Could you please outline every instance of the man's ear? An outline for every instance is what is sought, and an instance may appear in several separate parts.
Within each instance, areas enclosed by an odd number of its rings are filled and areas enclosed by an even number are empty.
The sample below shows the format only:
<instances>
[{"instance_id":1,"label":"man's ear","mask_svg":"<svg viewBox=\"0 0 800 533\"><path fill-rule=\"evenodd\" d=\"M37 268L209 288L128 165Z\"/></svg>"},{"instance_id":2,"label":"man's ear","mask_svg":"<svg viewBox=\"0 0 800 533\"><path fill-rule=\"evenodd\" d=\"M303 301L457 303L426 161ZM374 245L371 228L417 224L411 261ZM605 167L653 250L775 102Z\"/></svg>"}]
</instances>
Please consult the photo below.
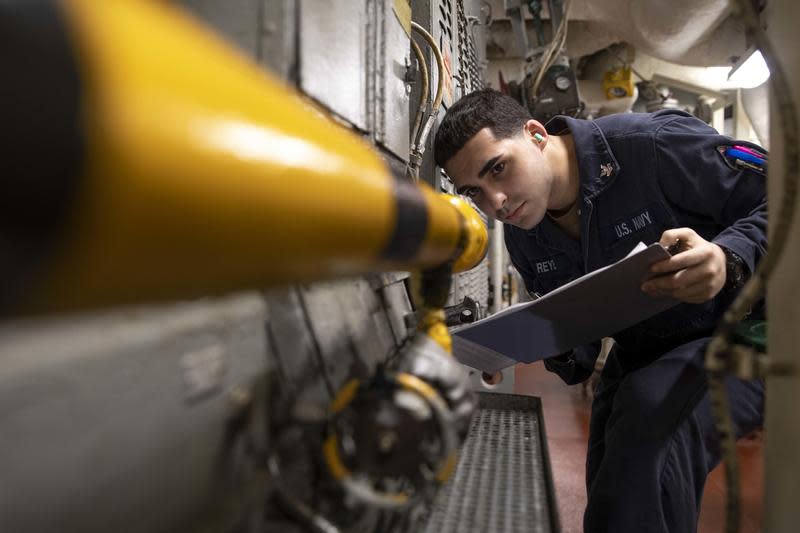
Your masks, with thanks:
<instances>
[{"instance_id":1,"label":"man's ear","mask_svg":"<svg viewBox=\"0 0 800 533\"><path fill-rule=\"evenodd\" d=\"M541 149L544 149L548 141L548 134L542 123L533 119L529 119L525 124L524 128L526 137L537 146Z\"/></svg>"}]
</instances>

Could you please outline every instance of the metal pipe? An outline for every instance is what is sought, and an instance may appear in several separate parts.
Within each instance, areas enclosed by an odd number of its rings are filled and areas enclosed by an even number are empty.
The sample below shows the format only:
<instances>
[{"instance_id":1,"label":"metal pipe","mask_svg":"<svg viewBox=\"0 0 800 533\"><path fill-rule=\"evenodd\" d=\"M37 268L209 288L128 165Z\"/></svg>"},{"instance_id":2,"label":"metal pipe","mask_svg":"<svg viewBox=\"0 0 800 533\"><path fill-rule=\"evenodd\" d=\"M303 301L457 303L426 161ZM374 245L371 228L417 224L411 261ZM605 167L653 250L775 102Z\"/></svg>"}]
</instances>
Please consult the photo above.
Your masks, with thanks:
<instances>
[{"instance_id":1,"label":"metal pipe","mask_svg":"<svg viewBox=\"0 0 800 533\"><path fill-rule=\"evenodd\" d=\"M504 0L504 10L506 14L510 19L514 35L517 37L517 43L521 57L526 59L530 47L528 41L522 4L521 0Z\"/></svg>"},{"instance_id":2,"label":"metal pipe","mask_svg":"<svg viewBox=\"0 0 800 533\"><path fill-rule=\"evenodd\" d=\"M485 254L487 236L477 213L427 188L393 176L376 152L351 132L339 126L171 4L158 2L73 0L61 4L81 80L80 114L85 150L73 200L57 241L24 296L3 313L37 312L186 297L387 270L425 268L452 262L455 269L472 268Z\"/></svg>"},{"instance_id":3,"label":"metal pipe","mask_svg":"<svg viewBox=\"0 0 800 533\"><path fill-rule=\"evenodd\" d=\"M493 287L492 288L493 301L491 311L493 314L503 309L502 293L503 277L505 273L504 248L504 236L502 222L495 221L491 231L490 246L489 252L490 272Z\"/></svg>"},{"instance_id":4,"label":"metal pipe","mask_svg":"<svg viewBox=\"0 0 800 533\"><path fill-rule=\"evenodd\" d=\"M776 48L761 26L759 14L751 4L744 0L739 0L738 5L740 16L747 32L762 53L771 73L772 96L776 99L772 116L780 126L783 159L777 168L783 169L781 199L776 216L771 216L770 249L757 266L751 277L725 312L705 352L705 366L708 373L712 411L719 436L723 462L725 466L727 491L725 532L737 532L741 523L738 457L736 453L735 434L728 403L727 393L724 385L725 363L730 356L729 352L734 343L733 332L736 324L744 318L753 304L763 297L768 282L782 258L786 245L795 234L792 229L800 183L800 154L798 150L798 138L800 130L797 108L787 72L792 72L783 61L779 61ZM770 168L770 178L774 179L774 168Z\"/></svg>"}]
</instances>

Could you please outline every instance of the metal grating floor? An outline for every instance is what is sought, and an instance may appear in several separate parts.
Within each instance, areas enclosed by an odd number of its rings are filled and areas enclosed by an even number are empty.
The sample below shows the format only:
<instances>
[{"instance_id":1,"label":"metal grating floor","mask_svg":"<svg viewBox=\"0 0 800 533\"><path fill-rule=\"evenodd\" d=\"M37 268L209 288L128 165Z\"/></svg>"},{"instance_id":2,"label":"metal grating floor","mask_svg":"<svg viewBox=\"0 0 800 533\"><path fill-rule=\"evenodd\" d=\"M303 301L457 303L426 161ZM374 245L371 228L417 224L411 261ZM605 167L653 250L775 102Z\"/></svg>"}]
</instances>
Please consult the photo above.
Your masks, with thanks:
<instances>
[{"instance_id":1,"label":"metal grating floor","mask_svg":"<svg viewBox=\"0 0 800 533\"><path fill-rule=\"evenodd\" d=\"M559 528L539 398L506 394L480 393L479 411L474 415L455 475L451 481L438 495L429 521L425 529L426 533L465 533L478 532L507 533L558 532Z\"/></svg>"}]
</instances>

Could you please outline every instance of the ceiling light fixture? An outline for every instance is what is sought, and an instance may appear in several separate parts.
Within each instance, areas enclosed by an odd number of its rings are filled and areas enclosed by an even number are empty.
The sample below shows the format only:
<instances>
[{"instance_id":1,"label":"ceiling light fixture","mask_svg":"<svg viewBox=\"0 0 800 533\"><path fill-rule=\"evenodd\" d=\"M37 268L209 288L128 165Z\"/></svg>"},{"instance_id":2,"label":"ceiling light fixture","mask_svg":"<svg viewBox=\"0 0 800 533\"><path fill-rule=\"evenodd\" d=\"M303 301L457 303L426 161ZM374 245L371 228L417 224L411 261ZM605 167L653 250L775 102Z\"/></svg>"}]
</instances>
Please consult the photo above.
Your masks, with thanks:
<instances>
[{"instance_id":1,"label":"ceiling light fixture","mask_svg":"<svg viewBox=\"0 0 800 533\"><path fill-rule=\"evenodd\" d=\"M750 48L733 66L728 75L728 81L732 84L745 89L754 88L759 86L765 82L770 76L770 72L760 51L754 48Z\"/></svg>"}]
</instances>

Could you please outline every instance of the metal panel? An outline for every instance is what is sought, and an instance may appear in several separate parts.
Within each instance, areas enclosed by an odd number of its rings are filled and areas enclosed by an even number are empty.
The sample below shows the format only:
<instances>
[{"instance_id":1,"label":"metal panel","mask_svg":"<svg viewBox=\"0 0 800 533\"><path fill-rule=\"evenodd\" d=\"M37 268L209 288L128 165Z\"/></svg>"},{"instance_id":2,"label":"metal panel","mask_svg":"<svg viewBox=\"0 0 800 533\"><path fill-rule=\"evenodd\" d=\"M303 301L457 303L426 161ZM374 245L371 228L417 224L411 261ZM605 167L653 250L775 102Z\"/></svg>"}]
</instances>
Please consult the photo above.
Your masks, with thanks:
<instances>
[{"instance_id":1,"label":"metal panel","mask_svg":"<svg viewBox=\"0 0 800 533\"><path fill-rule=\"evenodd\" d=\"M180 0L192 13L217 30L226 38L269 69L286 80L293 81L296 76L297 51L296 46L296 23L297 0L227 0L223 2L216 0Z\"/></svg>"},{"instance_id":2,"label":"metal panel","mask_svg":"<svg viewBox=\"0 0 800 533\"><path fill-rule=\"evenodd\" d=\"M338 389L349 377L367 378L377 363L384 360L395 344L386 314L377 297L364 279L345 282L316 284L309 290L303 290L302 295L311 328L322 357L326 364L325 370L334 389Z\"/></svg>"},{"instance_id":3,"label":"metal panel","mask_svg":"<svg viewBox=\"0 0 800 533\"><path fill-rule=\"evenodd\" d=\"M284 384L288 392L296 403L295 408L301 409L310 417L324 416L331 397L332 388L327 381L316 343L309 326L309 320L304 310L302 301L299 293L300 289L291 288L280 290L272 290L267 293L267 302L269 306L269 320L266 325L268 342L280 368L286 380Z\"/></svg>"},{"instance_id":4,"label":"metal panel","mask_svg":"<svg viewBox=\"0 0 800 533\"><path fill-rule=\"evenodd\" d=\"M206 23L220 31L227 39L239 47L252 57L257 59L259 55L260 25L261 19L260 15L263 0L227 0L223 2L216 0L181 0L181 3Z\"/></svg>"},{"instance_id":5,"label":"metal panel","mask_svg":"<svg viewBox=\"0 0 800 533\"><path fill-rule=\"evenodd\" d=\"M434 12L432 34L437 41L443 57L447 74L444 83L443 109L440 115L440 121L444 114L444 109L448 108L457 98L454 81L452 77L455 71L456 37L456 30L454 22L455 13L453 4L454 0L437 0ZM438 82L438 73L434 67L430 86L435 87Z\"/></svg>"},{"instance_id":6,"label":"metal panel","mask_svg":"<svg viewBox=\"0 0 800 533\"><path fill-rule=\"evenodd\" d=\"M481 3L469 0L438 0L440 15L439 25L443 35L450 36L453 49L454 98L457 99L484 86L483 77L477 45L483 41L482 33L473 26L481 22ZM480 303L484 310L488 310L489 290L489 261L487 257L477 266L469 271L454 276L453 284L449 304L459 303L466 296ZM451 19L446 19L442 14L449 9L452 14ZM448 21L450 25L447 32L442 31ZM487 218L482 214L483 221L488 223Z\"/></svg>"},{"instance_id":7,"label":"metal panel","mask_svg":"<svg viewBox=\"0 0 800 533\"><path fill-rule=\"evenodd\" d=\"M485 31L477 31L475 26L482 27L484 15L481 11L482 3L468 0L456 0L457 47L456 70L458 79L457 84L459 97L484 87L485 51Z\"/></svg>"},{"instance_id":8,"label":"metal panel","mask_svg":"<svg viewBox=\"0 0 800 533\"><path fill-rule=\"evenodd\" d=\"M297 82L297 24L298 0L259 0L263 3L261 43L260 41L261 60L264 65L285 80L293 82Z\"/></svg>"},{"instance_id":9,"label":"metal panel","mask_svg":"<svg viewBox=\"0 0 800 533\"><path fill-rule=\"evenodd\" d=\"M301 0L299 25L301 34L299 55L300 81L301 89L362 131L366 131L370 128L367 113L367 32L374 30L374 23L367 14L366 0Z\"/></svg>"},{"instance_id":10,"label":"metal panel","mask_svg":"<svg viewBox=\"0 0 800 533\"><path fill-rule=\"evenodd\" d=\"M372 370L377 363L385 361L387 353L393 350L397 343L385 303L366 279L357 279L349 283L351 290L340 295L340 302L345 311L344 315L347 323L348 329L357 341L356 350L362 360L367 362Z\"/></svg>"},{"instance_id":11,"label":"metal panel","mask_svg":"<svg viewBox=\"0 0 800 533\"><path fill-rule=\"evenodd\" d=\"M207 513L227 482L241 485L234 474L229 423L237 415L231 393L247 389L266 373L268 363L263 331L265 305L257 294L171 306L133 308L109 313L24 322L4 322L0 328L0 463L0 523L5 531L23 532L60 531L103 532L173 531L184 528Z\"/></svg>"},{"instance_id":12,"label":"metal panel","mask_svg":"<svg viewBox=\"0 0 800 533\"><path fill-rule=\"evenodd\" d=\"M468 271L454 275L450 296L448 301L448 305L453 305L461 302L465 297L469 297L480 303L484 313L488 308L488 302L489 292L488 288L489 272L489 262L487 257L475 267Z\"/></svg>"},{"instance_id":13,"label":"metal panel","mask_svg":"<svg viewBox=\"0 0 800 533\"><path fill-rule=\"evenodd\" d=\"M412 311L412 307L404 281L399 281L387 285L381 289L384 304L394 338L396 343L400 343L408 336L408 331L405 322L405 316Z\"/></svg>"},{"instance_id":14,"label":"metal panel","mask_svg":"<svg viewBox=\"0 0 800 533\"><path fill-rule=\"evenodd\" d=\"M469 297L478 302L481 306L484 312L488 312L489 290L489 256L487 255L480 263L470 270L460 273L454 275L447 305L453 305L461 302L465 297ZM488 219L485 214L478 210L484 223L488 225ZM476 205L470 201L470 204L477 209Z\"/></svg>"},{"instance_id":15,"label":"metal panel","mask_svg":"<svg viewBox=\"0 0 800 533\"><path fill-rule=\"evenodd\" d=\"M504 394L481 393L479 397L479 410L473 417L454 478L437 496L432 514L425 529L426 533L474 533L490 531L496 533L545 533L559 530L540 402L539 398Z\"/></svg>"},{"instance_id":16,"label":"metal panel","mask_svg":"<svg viewBox=\"0 0 800 533\"><path fill-rule=\"evenodd\" d=\"M409 122L409 101L410 87L406 81L407 72L410 64L410 49L409 36L405 31L393 9L394 1L403 2L407 0L372 0L377 2L378 10L378 24L381 29L380 44L376 47L379 81L377 111L375 130L375 139L401 159L407 160L410 148L409 137L410 133Z\"/></svg>"}]
</instances>

